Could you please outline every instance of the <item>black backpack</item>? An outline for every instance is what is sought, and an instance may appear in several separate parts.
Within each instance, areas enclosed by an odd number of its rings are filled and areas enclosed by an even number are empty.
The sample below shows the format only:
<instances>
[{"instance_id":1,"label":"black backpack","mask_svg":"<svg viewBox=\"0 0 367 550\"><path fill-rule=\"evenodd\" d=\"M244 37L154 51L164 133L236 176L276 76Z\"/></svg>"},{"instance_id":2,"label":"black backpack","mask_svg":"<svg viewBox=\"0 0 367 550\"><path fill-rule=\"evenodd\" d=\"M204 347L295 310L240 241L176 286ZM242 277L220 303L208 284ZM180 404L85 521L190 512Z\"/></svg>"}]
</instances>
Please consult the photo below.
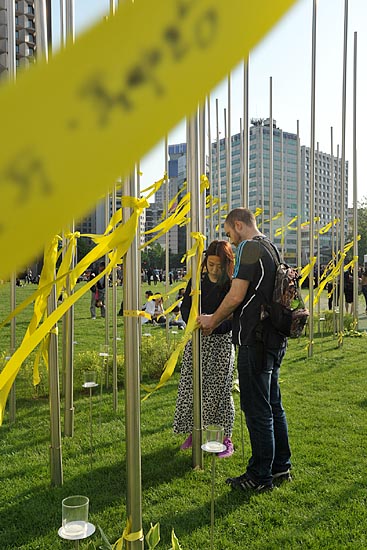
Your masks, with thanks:
<instances>
[{"instance_id":1,"label":"black backpack","mask_svg":"<svg viewBox=\"0 0 367 550\"><path fill-rule=\"evenodd\" d=\"M274 245L267 239L262 237L258 238L254 238L260 241L265 248L269 251L274 261L276 268L274 287L271 303L263 303L262 319L269 317L274 328L283 336L296 338L300 336L307 322L310 313L304 304L299 285L299 275L297 271L287 264L281 261L278 251Z\"/></svg>"}]
</instances>

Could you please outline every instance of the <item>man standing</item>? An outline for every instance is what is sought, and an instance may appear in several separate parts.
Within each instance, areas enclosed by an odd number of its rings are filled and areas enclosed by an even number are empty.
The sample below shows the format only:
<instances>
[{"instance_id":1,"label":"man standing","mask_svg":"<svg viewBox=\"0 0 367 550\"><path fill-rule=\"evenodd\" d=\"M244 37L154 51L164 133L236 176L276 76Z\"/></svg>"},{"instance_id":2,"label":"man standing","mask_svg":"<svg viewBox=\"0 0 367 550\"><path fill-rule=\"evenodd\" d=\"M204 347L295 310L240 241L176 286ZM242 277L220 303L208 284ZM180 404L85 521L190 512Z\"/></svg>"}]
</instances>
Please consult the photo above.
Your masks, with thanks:
<instances>
[{"instance_id":1,"label":"man standing","mask_svg":"<svg viewBox=\"0 0 367 550\"><path fill-rule=\"evenodd\" d=\"M237 247L234 273L231 288L219 307L212 315L200 315L199 322L204 334L209 334L225 319L233 313L233 334L234 342L238 347L238 365L241 407L245 415L250 438L252 455L248 463L246 472L238 477L229 478L225 481L232 487L259 493L273 489L273 482L290 480L291 454L288 439L288 429L278 381L280 366L286 350L286 339L275 330L269 318L263 319L263 305L271 303L276 267L271 253L261 241L267 238L258 230L253 213L246 208L236 208L229 213L224 224L224 229L232 244Z\"/></svg>"}]
</instances>

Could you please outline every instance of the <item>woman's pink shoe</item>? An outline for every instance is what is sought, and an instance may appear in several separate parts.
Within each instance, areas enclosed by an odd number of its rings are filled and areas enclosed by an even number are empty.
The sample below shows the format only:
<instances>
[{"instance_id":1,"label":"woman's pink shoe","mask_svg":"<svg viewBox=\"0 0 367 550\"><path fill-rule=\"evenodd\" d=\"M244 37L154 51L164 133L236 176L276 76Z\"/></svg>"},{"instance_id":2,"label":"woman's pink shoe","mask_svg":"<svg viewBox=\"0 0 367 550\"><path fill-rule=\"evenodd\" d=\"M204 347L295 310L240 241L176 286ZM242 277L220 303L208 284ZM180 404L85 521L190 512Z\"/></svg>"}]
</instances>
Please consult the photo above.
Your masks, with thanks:
<instances>
[{"instance_id":1,"label":"woman's pink shoe","mask_svg":"<svg viewBox=\"0 0 367 550\"><path fill-rule=\"evenodd\" d=\"M180 447L181 450L186 450L192 447L192 435L191 433Z\"/></svg>"},{"instance_id":2,"label":"woman's pink shoe","mask_svg":"<svg viewBox=\"0 0 367 550\"><path fill-rule=\"evenodd\" d=\"M225 437L223 443L226 447L226 449L216 455L220 458L225 458L229 457L233 454L234 450L233 444L230 437Z\"/></svg>"}]
</instances>

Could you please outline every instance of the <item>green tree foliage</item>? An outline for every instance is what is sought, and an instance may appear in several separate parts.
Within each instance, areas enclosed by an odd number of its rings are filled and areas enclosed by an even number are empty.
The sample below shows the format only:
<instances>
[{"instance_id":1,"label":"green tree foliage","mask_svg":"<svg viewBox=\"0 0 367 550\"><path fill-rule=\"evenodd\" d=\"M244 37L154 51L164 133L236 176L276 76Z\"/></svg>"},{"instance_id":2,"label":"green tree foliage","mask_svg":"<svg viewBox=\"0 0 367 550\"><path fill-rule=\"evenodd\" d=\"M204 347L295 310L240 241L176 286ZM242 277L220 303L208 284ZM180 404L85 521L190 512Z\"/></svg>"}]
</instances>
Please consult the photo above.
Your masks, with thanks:
<instances>
[{"instance_id":1,"label":"green tree foliage","mask_svg":"<svg viewBox=\"0 0 367 550\"><path fill-rule=\"evenodd\" d=\"M165 251L163 247L158 242L154 242L142 251L142 255L141 262L143 268L153 267L151 268L163 269L165 266Z\"/></svg>"}]
</instances>

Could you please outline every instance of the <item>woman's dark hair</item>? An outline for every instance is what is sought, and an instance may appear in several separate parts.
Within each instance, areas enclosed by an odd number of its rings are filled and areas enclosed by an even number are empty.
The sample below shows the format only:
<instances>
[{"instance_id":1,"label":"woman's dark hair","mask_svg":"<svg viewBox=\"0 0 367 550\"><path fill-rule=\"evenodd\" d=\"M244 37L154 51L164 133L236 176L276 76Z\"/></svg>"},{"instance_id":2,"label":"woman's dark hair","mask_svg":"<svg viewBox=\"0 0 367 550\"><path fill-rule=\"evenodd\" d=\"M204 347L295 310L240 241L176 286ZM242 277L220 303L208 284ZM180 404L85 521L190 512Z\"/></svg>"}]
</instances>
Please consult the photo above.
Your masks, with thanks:
<instances>
[{"instance_id":1,"label":"woman's dark hair","mask_svg":"<svg viewBox=\"0 0 367 550\"><path fill-rule=\"evenodd\" d=\"M222 275L219 283L222 287L227 281L232 279L234 268L234 257L233 253L232 248L229 242L224 240L213 240L209 245L205 252L205 256L201 268L202 273L207 270L207 261L209 256L217 256L220 258L222 269L223 267Z\"/></svg>"}]
</instances>

